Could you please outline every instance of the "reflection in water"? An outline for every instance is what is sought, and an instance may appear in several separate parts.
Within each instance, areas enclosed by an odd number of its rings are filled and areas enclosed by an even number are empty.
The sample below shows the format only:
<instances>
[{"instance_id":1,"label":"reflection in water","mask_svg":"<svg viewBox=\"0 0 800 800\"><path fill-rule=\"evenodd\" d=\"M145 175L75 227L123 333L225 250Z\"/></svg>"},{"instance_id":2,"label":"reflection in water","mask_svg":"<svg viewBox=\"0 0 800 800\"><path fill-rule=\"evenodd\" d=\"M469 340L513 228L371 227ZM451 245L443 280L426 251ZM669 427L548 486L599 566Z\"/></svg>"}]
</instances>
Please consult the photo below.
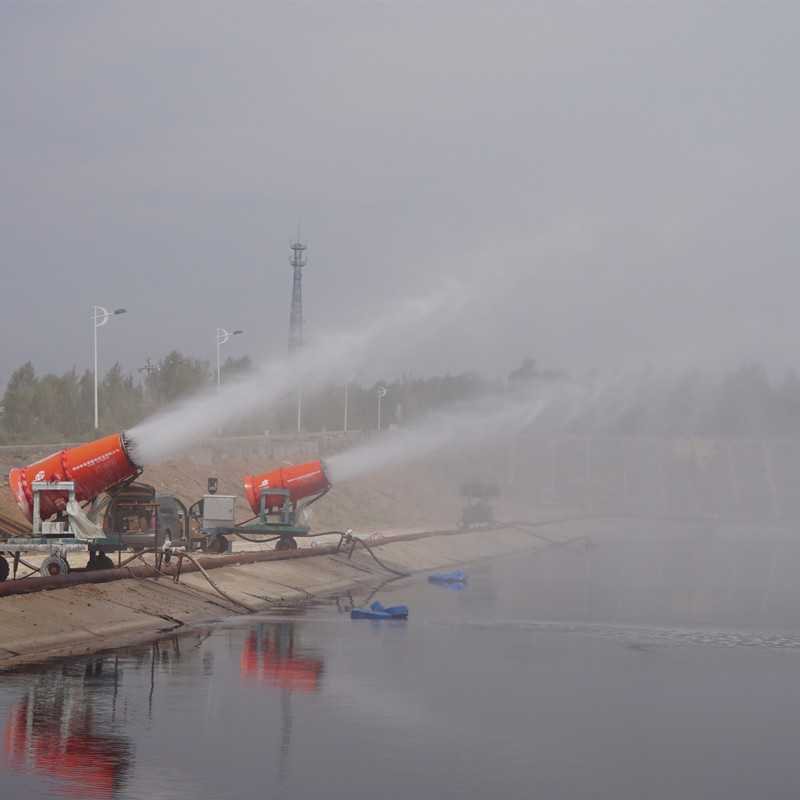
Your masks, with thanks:
<instances>
[{"instance_id":1,"label":"reflection in water","mask_svg":"<svg viewBox=\"0 0 800 800\"><path fill-rule=\"evenodd\" d=\"M227 621L98 657L79 658L5 674L0 682L0 727L5 722L0 780L4 797L28 800L56 797L193 800L222 797L228 800L380 797L384 800L437 797L467 800L575 797L664 800L685 797L787 800L796 797L800 771L794 751L800 732L800 709L794 699L800 649L800 588L796 579L800 540L795 531L644 524L634 521L623 527L609 521L596 549L560 548L470 565L465 590L447 591L421 575L385 584L378 599L386 605L408 604L412 615L400 625L350 621L349 608L369 606L377 590L366 587L299 609Z\"/></svg>"},{"instance_id":2,"label":"reflection in water","mask_svg":"<svg viewBox=\"0 0 800 800\"><path fill-rule=\"evenodd\" d=\"M295 627L293 621L282 623L261 623L251 630L245 641L240 664L240 675L242 683L269 686L297 693L314 693L318 688L323 669L323 660L315 654L295 647Z\"/></svg>"},{"instance_id":3,"label":"reflection in water","mask_svg":"<svg viewBox=\"0 0 800 800\"><path fill-rule=\"evenodd\" d=\"M3 734L3 766L10 771L25 774L35 773L57 783L60 796L72 796L84 798L110 798L123 782L131 762L132 746L128 738L114 734L108 699L113 697L116 686L116 669L109 673L104 668L109 664L103 658L87 663L82 674L65 669L37 675L21 699L7 714Z\"/></svg>"},{"instance_id":4,"label":"reflection in water","mask_svg":"<svg viewBox=\"0 0 800 800\"><path fill-rule=\"evenodd\" d=\"M291 704L291 693L309 694L317 691L324 664L323 660L312 653L295 647L295 626L293 622L258 624L250 631L245 641L240 662L240 679L243 684L274 687L281 691L281 732L280 755L278 770L278 783L279 797L284 797L288 787L288 770L293 720Z\"/></svg>"},{"instance_id":5,"label":"reflection in water","mask_svg":"<svg viewBox=\"0 0 800 800\"><path fill-rule=\"evenodd\" d=\"M279 745L277 779L279 797L286 792L293 720L291 696L317 694L325 664L320 654L301 644L294 621L260 622L250 627L224 630L215 627L125 648L116 654L61 662L56 666L34 666L7 673L4 690L20 684L25 688L7 709L1 743L0 785L7 789L10 775L20 776L28 783L35 776L46 789L29 788L33 797L43 790L48 796L94 798L140 796L143 777L135 759L132 739L123 732L172 730L177 721L164 716L164 708L174 708L182 720L185 686L193 687L190 703L216 680L235 676L228 672L226 651L238 666L239 688L250 694L272 695L280 704L280 726L274 716L276 740ZM179 762L148 750L146 741L135 739L143 750L148 781L167 780ZM188 782L173 793L173 797L191 796Z\"/></svg>"}]
</instances>

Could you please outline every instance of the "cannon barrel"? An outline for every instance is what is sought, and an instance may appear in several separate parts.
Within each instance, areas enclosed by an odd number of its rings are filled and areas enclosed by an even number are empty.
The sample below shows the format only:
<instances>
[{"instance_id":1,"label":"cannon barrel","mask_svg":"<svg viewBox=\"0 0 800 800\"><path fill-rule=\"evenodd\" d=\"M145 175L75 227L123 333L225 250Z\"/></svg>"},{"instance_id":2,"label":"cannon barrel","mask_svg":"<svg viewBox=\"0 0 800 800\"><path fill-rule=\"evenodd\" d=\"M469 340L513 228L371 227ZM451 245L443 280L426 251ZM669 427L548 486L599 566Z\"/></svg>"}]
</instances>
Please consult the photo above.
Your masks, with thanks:
<instances>
[{"instance_id":1,"label":"cannon barrel","mask_svg":"<svg viewBox=\"0 0 800 800\"><path fill-rule=\"evenodd\" d=\"M288 490L290 503L327 491L332 487L324 461L320 460L299 465L284 467L261 475L244 477L244 487L246 496L254 513L259 515L261 508L262 488ZM285 494L267 494L265 498L265 508L269 509L282 506L286 500Z\"/></svg>"},{"instance_id":2,"label":"cannon barrel","mask_svg":"<svg viewBox=\"0 0 800 800\"><path fill-rule=\"evenodd\" d=\"M133 444L124 432L72 448L66 448L21 469L12 469L9 474L9 483L15 499L22 513L29 521L33 522L33 481L74 481L76 499L80 502L94 499L103 492L139 475L143 469L135 462L132 454ZM39 505L39 516L44 520L66 507L68 494L62 491L48 490L40 492Z\"/></svg>"}]
</instances>

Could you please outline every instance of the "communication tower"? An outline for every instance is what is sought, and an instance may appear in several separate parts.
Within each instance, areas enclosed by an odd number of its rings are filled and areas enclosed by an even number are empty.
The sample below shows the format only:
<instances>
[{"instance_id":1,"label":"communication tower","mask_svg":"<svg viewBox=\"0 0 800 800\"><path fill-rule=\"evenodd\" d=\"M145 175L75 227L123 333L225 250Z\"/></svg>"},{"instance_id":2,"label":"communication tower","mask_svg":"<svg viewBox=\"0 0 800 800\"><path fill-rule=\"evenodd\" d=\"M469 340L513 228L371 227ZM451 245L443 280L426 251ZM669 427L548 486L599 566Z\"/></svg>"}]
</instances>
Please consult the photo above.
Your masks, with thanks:
<instances>
[{"instance_id":1,"label":"communication tower","mask_svg":"<svg viewBox=\"0 0 800 800\"><path fill-rule=\"evenodd\" d=\"M299 351L304 346L303 331L302 300L302 269L307 260L304 256L306 245L300 243L298 230L298 241L291 242L290 246L293 252L290 262L294 272L289 330L288 349L290 353Z\"/></svg>"}]
</instances>

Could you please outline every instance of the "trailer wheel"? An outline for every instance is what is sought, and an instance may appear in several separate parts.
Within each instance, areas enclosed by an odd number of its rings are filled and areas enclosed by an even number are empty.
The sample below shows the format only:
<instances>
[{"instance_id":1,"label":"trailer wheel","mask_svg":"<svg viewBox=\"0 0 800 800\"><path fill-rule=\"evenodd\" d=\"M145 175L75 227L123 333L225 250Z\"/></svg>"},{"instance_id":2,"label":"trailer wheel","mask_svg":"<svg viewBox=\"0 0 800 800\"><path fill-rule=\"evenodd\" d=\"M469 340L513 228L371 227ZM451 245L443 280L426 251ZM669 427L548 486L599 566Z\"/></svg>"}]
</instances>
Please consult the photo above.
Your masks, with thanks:
<instances>
[{"instance_id":1,"label":"trailer wheel","mask_svg":"<svg viewBox=\"0 0 800 800\"><path fill-rule=\"evenodd\" d=\"M105 553L98 553L94 558L90 558L87 568L91 570L98 570L113 569L115 566L113 559Z\"/></svg>"},{"instance_id":2,"label":"trailer wheel","mask_svg":"<svg viewBox=\"0 0 800 800\"><path fill-rule=\"evenodd\" d=\"M63 574L67 574L70 570L69 565L66 559L59 556L50 556L43 561L40 568L40 572L43 577L48 577Z\"/></svg>"},{"instance_id":3,"label":"trailer wheel","mask_svg":"<svg viewBox=\"0 0 800 800\"><path fill-rule=\"evenodd\" d=\"M276 542L275 550L290 550L297 549L298 546L296 540L292 537L282 537Z\"/></svg>"},{"instance_id":4,"label":"trailer wheel","mask_svg":"<svg viewBox=\"0 0 800 800\"><path fill-rule=\"evenodd\" d=\"M0 582L6 581L10 573L10 567L8 562L6 558L0 555Z\"/></svg>"},{"instance_id":5,"label":"trailer wheel","mask_svg":"<svg viewBox=\"0 0 800 800\"><path fill-rule=\"evenodd\" d=\"M226 553L228 549L228 540L223 534L218 534L214 535L208 535L203 537L201 547L204 552L220 554Z\"/></svg>"}]
</instances>

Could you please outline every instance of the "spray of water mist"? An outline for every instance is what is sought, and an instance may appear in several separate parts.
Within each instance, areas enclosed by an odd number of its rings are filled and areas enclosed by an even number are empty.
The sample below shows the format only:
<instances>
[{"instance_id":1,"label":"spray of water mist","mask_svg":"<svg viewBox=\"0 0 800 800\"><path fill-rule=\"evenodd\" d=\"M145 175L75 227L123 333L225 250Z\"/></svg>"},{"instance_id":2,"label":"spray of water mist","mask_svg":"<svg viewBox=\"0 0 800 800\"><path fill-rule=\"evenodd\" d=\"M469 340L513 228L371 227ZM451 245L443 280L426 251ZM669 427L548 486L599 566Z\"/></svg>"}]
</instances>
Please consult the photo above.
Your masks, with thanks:
<instances>
[{"instance_id":1,"label":"spray of water mist","mask_svg":"<svg viewBox=\"0 0 800 800\"><path fill-rule=\"evenodd\" d=\"M380 469L398 465L439 452L453 453L486 443L499 444L507 443L522 432L533 435L562 435L566 433L615 434L622 419L629 423L633 414L646 429L639 433L653 433L669 423L663 401L682 383L679 375L649 369L604 375L596 374L578 379L561 378L554 380L533 381L500 396L483 398L447 411L432 413L415 425L392 431L326 460L333 485ZM702 411L703 398L693 398Z\"/></svg>"},{"instance_id":2,"label":"spray of water mist","mask_svg":"<svg viewBox=\"0 0 800 800\"><path fill-rule=\"evenodd\" d=\"M498 284L508 285L508 281L496 281L496 270L477 268L459 273L458 280L439 275L427 294L400 301L378 311L370 320L358 319L359 327L330 331L293 358L281 357L258 365L253 374L193 398L152 417L128 432L137 462L143 465L168 457L197 440L211 434L227 422L271 407L300 385L309 390L340 378L357 364L401 350L415 352L433 342L438 330L449 326L486 304L486 298L496 292ZM566 431L578 421L590 419L610 427L626 410L657 409L659 394L663 394L666 381L651 370L603 378L597 375L581 381L559 381L528 388L527 395L507 399L491 408L462 407L456 412L434 414L418 425L332 460L332 467L341 481L368 470L358 464L388 465L448 447L456 447L489 439L502 440L535 421L553 431Z\"/></svg>"},{"instance_id":3,"label":"spray of water mist","mask_svg":"<svg viewBox=\"0 0 800 800\"><path fill-rule=\"evenodd\" d=\"M431 413L417 425L389 432L365 444L328 458L327 462L332 484L337 484L386 467L399 465L442 451L452 452L490 442L507 441L520 431L535 423L551 402L551 397L539 396L505 400L480 401L454 410Z\"/></svg>"},{"instance_id":4,"label":"spray of water mist","mask_svg":"<svg viewBox=\"0 0 800 800\"><path fill-rule=\"evenodd\" d=\"M259 365L253 375L224 385L220 391L208 391L148 419L128 432L133 443L137 462L144 465L164 458L211 433L227 422L269 407L299 385L309 390L340 377L355 363L362 363L371 355L411 347L433 333L435 326L446 324L453 316L462 314L464 307L480 294L485 277L478 272L474 280L441 280L429 294L409 299L384 309L372 319L362 323L358 329L329 332L317 342L292 358L275 359Z\"/></svg>"}]
</instances>

